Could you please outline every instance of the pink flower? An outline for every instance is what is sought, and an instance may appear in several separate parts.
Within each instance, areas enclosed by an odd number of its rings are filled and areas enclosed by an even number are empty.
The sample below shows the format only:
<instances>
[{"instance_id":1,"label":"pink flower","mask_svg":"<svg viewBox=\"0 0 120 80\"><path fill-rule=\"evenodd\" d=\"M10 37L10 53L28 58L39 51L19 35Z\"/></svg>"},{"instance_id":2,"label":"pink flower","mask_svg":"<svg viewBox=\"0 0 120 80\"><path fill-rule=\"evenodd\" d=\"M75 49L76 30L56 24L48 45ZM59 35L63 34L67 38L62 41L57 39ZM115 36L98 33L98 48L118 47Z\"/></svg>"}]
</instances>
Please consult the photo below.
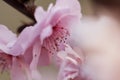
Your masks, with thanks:
<instances>
[{"instance_id":1,"label":"pink flower","mask_svg":"<svg viewBox=\"0 0 120 80\"><path fill-rule=\"evenodd\" d=\"M27 78L31 78L26 75L30 75L32 74L28 73L29 71L28 67L27 67L25 62L23 60L25 59L20 58L20 55L15 57L16 54L11 53L9 52L10 50L13 46L17 39L16 35L9 30L6 26L2 25L0 25L0 71L2 72L6 70L10 71L11 79L12 80L32 80ZM26 74L24 72L25 70ZM17 71L17 75L16 73Z\"/></svg>"},{"instance_id":2,"label":"pink flower","mask_svg":"<svg viewBox=\"0 0 120 80\"><path fill-rule=\"evenodd\" d=\"M36 9L35 16L37 23L33 26L32 26L25 28L19 36L16 43L15 43L13 47L10 51L11 53L16 54L16 56L20 54L25 56L23 57L27 58L25 60L28 64L29 62L30 69L33 71L37 71L37 69L36 69L38 64L42 65L46 65L49 64L51 59L49 59L53 56L55 57L57 52L63 50L65 46L62 44L67 43L67 40L70 35L69 30L71 24L75 22L81 17L80 8L79 2L76 0L57 0L55 5L54 6L51 4L48 9L47 11L44 11L42 7L39 7Z\"/></svg>"},{"instance_id":3,"label":"pink flower","mask_svg":"<svg viewBox=\"0 0 120 80\"><path fill-rule=\"evenodd\" d=\"M28 54L28 55L32 55L33 59L40 55L40 63L44 58L45 63L47 64L49 60L46 59L49 59L49 55L52 55L58 51L64 48L63 43L66 43L66 40L69 35L69 30L68 30L71 24L72 23L76 21L81 15L80 10L80 6L78 1L76 0L57 0L55 6L50 5L47 12L46 12L40 7L37 8L35 14L35 16L37 23L33 26L25 28L18 38L18 39L14 46L11 50L12 53L18 53L15 55L20 54L24 54L26 55L29 50L33 49L34 44L38 42L36 41L40 42L39 49L41 48L41 53L36 53L37 56L33 56L31 52L33 51L33 50L29 53ZM38 52L40 52L39 50ZM30 61L29 59L28 61Z\"/></svg>"},{"instance_id":4,"label":"pink flower","mask_svg":"<svg viewBox=\"0 0 120 80\"><path fill-rule=\"evenodd\" d=\"M53 6L51 3L46 13L41 13L45 15L45 18L44 16L40 16L41 12L42 12L40 7L37 8L35 14L35 18L36 16L37 23L35 27L40 31L41 26L43 30L41 32L40 36L40 40L42 43L42 48L41 55L50 55L43 59L47 59L52 58L53 55L55 57L57 52L63 50L65 46L62 44L67 43L68 43L68 39L70 35L69 28L70 30L71 25L75 22L80 19L81 15L80 10L80 6L78 1L76 0L57 0L55 5ZM38 61L43 61L41 60L40 60ZM52 59L48 60L49 61ZM42 58L41 56L40 58Z\"/></svg>"}]
</instances>

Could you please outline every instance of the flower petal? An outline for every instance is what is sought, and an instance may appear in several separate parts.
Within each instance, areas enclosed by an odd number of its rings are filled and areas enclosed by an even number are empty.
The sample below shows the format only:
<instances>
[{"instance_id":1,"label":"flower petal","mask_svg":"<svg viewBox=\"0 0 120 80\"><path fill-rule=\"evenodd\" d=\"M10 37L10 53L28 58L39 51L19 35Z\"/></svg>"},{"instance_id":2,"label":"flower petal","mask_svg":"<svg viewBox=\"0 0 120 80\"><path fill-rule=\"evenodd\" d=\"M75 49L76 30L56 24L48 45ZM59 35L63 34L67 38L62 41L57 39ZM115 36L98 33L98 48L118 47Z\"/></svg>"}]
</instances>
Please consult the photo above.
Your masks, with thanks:
<instances>
[{"instance_id":1,"label":"flower petal","mask_svg":"<svg viewBox=\"0 0 120 80\"><path fill-rule=\"evenodd\" d=\"M79 0L57 0L56 4L52 10L51 13L50 17L51 16L52 16L51 19L52 17L51 21L53 22L51 22L53 25L54 27L55 23L58 23L60 21L64 22L65 17L68 17L69 15L69 19L66 21L68 21L74 17L79 18L81 17L81 12L80 5L78 1Z\"/></svg>"},{"instance_id":2,"label":"flower petal","mask_svg":"<svg viewBox=\"0 0 120 80\"><path fill-rule=\"evenodd\" d=\"M65 52L68 54L63 56L64 57L60 67L60 71L58 76L58 80L70 80L68 79L75 80L80 80L81 79L80 74L80 70L81 60L79 56L72 50L71 49L68 45L66 46L67 48ZM80 77L79 78L79 79L76 78Z\"/></svg>"},{"instance_id":3,"label":"flower petal","mask_svg":"<svg viewBox=\"0 0 120 80\"><path fill-rule=\"evenodd\" d=\"M17 38L15 34L10 31L6 26L2 25L0 25L0 51L4 53L14 55L11 53L9 53L9 48L11 48L7 45L9 44L14 42L14 40L15 42Z\"/></svg>"},{"instance_id":4,"label":"flower petal","mask_svg":"<svg viewBox=\"0 0 120 80\"><path fill-rule=\"evenodd\" d=\"M38 65L41 66L45 66L49 64L50 64L50 57L48 51L44 48L42 46L40 57L39 56L39 61ZM43 61L44 61L44 62L43 63Z\"/></svg>"},{"instance_id":5,"label":"flower petal","mask_svg":"<svg viewBox=\"0 0 120 80\"><path fill-rule=\"evenodd\" d=\"M35 15L34 13L35 17L35 18L37 22L41 22L44 17L46 13L43 9L42 7L37 7L35 11Z\"/></svg>"},{"instance_id":6,"label":"flower petal","mask_svg":"<svg viewBox=\"0 0 120 80\"><path fill-rule=\"evenodd\" d=\"M30 66L31 69L36 69L38 64L39 58L41 51L41 45L37 40L33 47L33 58L31 63Z\"/></svg>"},{"instance_id":7,"label":"flower petal","mask_svg":"<svg viewBox=\"0 0 120 80\"><path fill-rule=\"evenodd\" d=\"M77 76L79 75L79 69L76 61L68 57L67 58L65 61L66 62L63 62L62 66L61 66L58 78L60 78L57 80L66 80L73 79Z\"/></svg>"},{"instance_id":8,"label":"flower petal","mask_svg":"<svg viewBox=\"0 0 120 80\"><path fill-rule=\"evenodd\" d=\"M25 54L24 53L27 49L28 48L32 45L36 36L36 34L34 28L32 26L30 27L25 28L19 36L16 42L12 48L11 47L10 53L12 53L16 56L21 54Z\"/></svg>"},{"instance_id":9,"label":"flower petal","mask_svg":"<svg viewBox=\"0 0 120 80\"><path fill-rule=\"evenodd\" d=\"M47 11L49 11L53 8L53 4L51 2L48 7Z\"/></svg>"},{"instance_id":10,"label":"flower petal","mask_svg":"<svg viewBox=\"0 0 120 80\"><path fill-rule=\"evenodd\" d=\"M29 66L32 60L33 56L32 52L33 48L32 46L28 48L25 52L23 56L24 56L25 61Z\"/></svg>"},{"instance_id":11,"label":"flower petal","mask_svg":"<svg viewBox=\"0 0 120 80\"><path fill-rule=\"evenodd\" d=\"M52 34L52 26L50 24L48 27L44 28L40 36L41 43L43 43L43 40L48 37Z\"/></svg>"},{"instance_id":12,"label":"flower petal","mask_svg":"<svg viewBox=\"0 0 120 80\"><path fill-rule=\"evenodd\" d=\"M26 77L21 65L17 62L20 62L16 60L18 59L14 58L13 61L12 67L10 71L11 76L11 80L27 80L27 77Z\"/></svg>"},{"instance_id":13,"label":"flower petal","mask_svg":"<svg viewBox=\"0 0 120 80\"><path fill-rule=\"evenodd\" d=\"M1 44L0 45L0 52L2 52L6 54L10 54L9 51L9 49L5 46L7 45Z\"/></svg>"},{"instance_id":14,"label":"flower petal","mask_svg":"<svg viewBox=\"0 0 120 80\"><path fill-rule=\"evenodd\" d=\"M33 58L30 65L31 74L33 79L36 80L40 80L41 78L41 76L37 69L37 66L38 64L41 51L41 45L39 41L36 41L36 42L33 47Z\"/></svg>"},{"instance_id":15,"label":"flower petal","mask_svg":"<svg viewBox=\"0 0 120 80\"><path fill-rule=\"evenodd\" d=\"M16 40L16 35L12 32L5 26L4 25L0 25L0 44L6 44L14 40Z\"/></svg>"},{"instance_id":16,"label":"flower petal","mask_svg":"<svg viewBox=\"0 0 120 80\"><path fill-rule=\"evenodd\" d=\"M66 8L70 9L70 12L78 14L82 13L80 12L81 10L81 8L78 0L57 0L56 3L55 8L56 6L56 10L59 9L66 9ZM63 5L63 3L64 3L64 4Z\"/></svg>"}]
</instances>

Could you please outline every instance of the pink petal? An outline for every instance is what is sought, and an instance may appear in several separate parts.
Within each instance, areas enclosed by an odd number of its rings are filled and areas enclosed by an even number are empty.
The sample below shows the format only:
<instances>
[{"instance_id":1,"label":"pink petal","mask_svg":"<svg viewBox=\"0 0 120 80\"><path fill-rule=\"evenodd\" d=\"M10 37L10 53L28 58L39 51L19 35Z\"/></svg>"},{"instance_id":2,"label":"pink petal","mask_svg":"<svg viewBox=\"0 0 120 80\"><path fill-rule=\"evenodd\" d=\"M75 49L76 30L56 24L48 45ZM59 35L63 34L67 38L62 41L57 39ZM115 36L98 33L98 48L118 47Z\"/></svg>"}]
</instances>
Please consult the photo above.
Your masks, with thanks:
<instances>
[{"instance_id":1,"label":"pink petal","mask_svg":"<svg viewBox=\"0 0 120 80\"><path fill-rule=\"evenodd\" d=\"M38 65L41 66L45 66L49 64L50 64L50 58L48 57L50 57L47 50L43 48L42 47L41 52L39 58L39 60ZM33 58L33 46L32 46L30 47L26 50L24 55L23 55L26 63L27 63L29 66ZM26 59L26 57L27 57L27 58ZM44 61L44 62L43 63L43 61Z\"/></svg>"},{"instance_id":2,"label":"pink petal","mask_svg":"<svg viewBox=\"0 0 120 80\"><path fill-rule=\"evenodd\" d=\"M12 67L10 71L12 72L10 72L11 76L11 80L27 80L27 77L26 77L23 69L21 65L18 60L14 58L12 65Z\"/></svg>"},{"instance_id":3,"label":"pink petal","mask_svg":"<svg viewBox=\"0 0 120 80\"><path fill-rule=\"evenodd\" d=\"M45 28L43 30L40 36L41 43L43 43L43 40L47 37L49 37L52 33L52 26L50 25Z\"/></svg>"},{"instance_id":4,"label":"pink petal","mask_svg":"<svg viewBox=\"0 0 120 80\"><path fill-rule=\"evenodd\" d=\"M34 44L37 38L39 39L39 37L43 29L43 26L40 25L43 23L39 23L37 24L33 25L35 26L26 27L19 36L16 42L10 51L10 53L14 54L16 56L22 54L24 54L26 50Z\"/></svg>"},{"instance_id":5,"label":"pink petal","mask_svg":"<svg viewBox=\"0 0 120 80\"><path fill-rule=\"evenodd\" d=\"M38 65L41 66L45 66L49 64L50 64L50 57L48 51L44 48L42 48L41 51L40 58L39 56L39 61Z\"/></svg>"},{"instance_id":6,"label":"pink petal","mask_svg":"<svg viewBox=\"0 0 120 80\"><path fill-rule=\"evenodd\" d=\"M1 44L0 45L0 52L2 52L6 54L10 54L9 51L9 49L5 46L7 45Z\"/></svg>"},{"instance_id":7,"label":"pink petal","mask_svg":"<svg viewBox=\"0 0 120 80\"><path fill-rule=\"evenodd\" d=\"M68 54L60 57L64 57L61 62L62 62L60 67L60 71L58 76L58 80L70 80L68 79L75 80L80 80L81 79L80 72L81 59L67 44L66 47L67 47L65 52ZM77 79L78 78L80 79Z\"/></svg>"},{"instance_id":8,"label":"pink petal","mask_svg":"<svg viewBox=\"0 0 120 80\"><path fill-rule=\"evenodd\" d=\"M56 6L56 10L59 9L57 10L62 9L68 9L66 8L70 9L70 12L77 14L79 14L80 16L81 10L80 4L78 0L57 0L56 3L55 8ZM64 3L64 4L63 5L63 3Z\"/></svg>"},{"instance_id":9,"label":"pink petal","mask_svg":"<svg viewBox=\"0 0 120 80\"><path fill-rule=\"evenodd\" d=\"M36 41L36 42L33 47L33 58L31 63L30 66L31 69L36 69L38 64L39 58L41 51L41 46L40 42Z\"/></svg>"},{"instance_id":10,"label":"pink petal","mask_svg":"<svg viewBox=\"0 0 120 80\"><path fill-rule=\"evenodd\" d=\"M52 16L52 20L51 21L53 22L51 22L54 26L56 22L57 24L59 21L62 22L60 21L64 22L65 17L68 17L69 15L69 19L68 22L70 19L70 17L74 17L79 18L81 17L81 12L80 5L78 1L79 0L57 0L56 4L52 10L51 13L50 17L51 16Z\"/></svg>"},{"instance_id":11,"label":"pink petal","mask_svg":"<svg viewBox=\"0 0 120 80\"><path fill-rule=\"evenodd\" d=\"M32 26L30 27L25 28L19 36L16 42L10 51L10 53L12 53L17 56L17 55L24 54L24 53L27 49L28 48L32 45L36 36L36 33L33 27Z\"/></svg>"},{"instance_id":12,"label":"pink petal","mask_svg":"<svg viewBox=\"0 0 120 80\"><path fill-rule=\"evenodd\" d=\"M16 35L12 32L5 26L4 25L0 25L0 44L7 44L8 42L12 42L10 41L16 40Z\"/></svg>"},{"instance_id":13,"label":"pink petal","mask_svg":"<svg viewBox=\"0 0 120 80\"><path fill-rule=\"evenodd\" d=\"M43 9L42 7L37 7L35 11L35 15L34 13L35 17L35 18L38 23L42 21L44 18L46 13Z\"/></svg>"},{"instance_id":14,"label":"pink petal","mask_svg":"<svg viewBox=\"0 0 120 80\"><path fill-rule=\"evenodd\" d=\"M50 3L47 10L49 12L53 7L53 5L54 4Z\"/></svg>"},{"instance_id":15,"label":"pink petal","mask_svg":"<svg viewBox=\"0 0 120 80\"><path fill-rule=\"evenodd\" d=\"M41 45L39 41L36 41L36 42L33 47L33 58L30 65L31 74L33 79L36 80L40 80L41 78L41 76L37 69L37 66L38 64L41 51Z\"/></svg>"},{"instance_id":16,"label":"pink petal","mask_svg":"<svg viewBox=\"0 0 120 80\"><path fill-rule=\"evenodd\" d=\"M14 55L11 53L9 53L9 48L12 48L8 45L11 44L13 45L10 46L14 45L12 43L15 41L16 41L17 38L15 34L10 31L6 26L2 25L0 25L0 51L5 53L8 54Z\"/></svg>"},{"instance_id":17,"label":"pink petal","mask_svg":"<svg viewBox=\"0 0 120 80\"><path fill-rule=\"evenodd\" d=\"M31 62L33 57L32 53L33 47L34 46L32 46L28 48L25 52L23 56L24 56L25 62L25 64L26 62L29 66Z\"/></svg>"},{"instance_id":18,"label":"pink petal","mask_svg":"<svg viewBox=\"0 0 120 80\"><path fill-rule=\"evenodd\" d=\"M77 61L72 60L74 59L69 58L67 59L66 59L64 63L62 65L60 69L59 76L58 75L58 80L65 80L74 79L75 77L79 75L79 67L76 62Z\"/></svg>"},{"instance_id":19,"label":"pink petal","mask_svg":"<svg viewBox=\"0 0 120 80\"><path fill-rule=\"evenodd\" d=\"M21 59L23 58L18 57L20 58L16 59L18 58L14 58L11 71L11 79L14 80L40 80L41 78L41 76L39 72L35 69L30 69L26 63L22 61L25 61ZM16 73L17 71L17 75Z\"/></svg>"}]
</instances>

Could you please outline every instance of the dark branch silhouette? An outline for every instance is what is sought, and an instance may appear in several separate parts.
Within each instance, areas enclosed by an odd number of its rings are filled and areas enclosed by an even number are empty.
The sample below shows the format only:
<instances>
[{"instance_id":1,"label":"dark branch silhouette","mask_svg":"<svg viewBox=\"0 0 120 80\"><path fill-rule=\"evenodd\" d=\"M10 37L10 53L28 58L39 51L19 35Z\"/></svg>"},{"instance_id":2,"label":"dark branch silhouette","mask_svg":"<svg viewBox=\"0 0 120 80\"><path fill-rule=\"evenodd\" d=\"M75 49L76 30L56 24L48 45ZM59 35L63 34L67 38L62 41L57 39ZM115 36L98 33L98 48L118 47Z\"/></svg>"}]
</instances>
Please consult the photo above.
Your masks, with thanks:
<instances>
[{"instance_id":1,"label":"dark branch silhouette","mask_svg":"<svg viewBox=\"0 0 120 80\"><path fill-rule=\"evenodd\" d=\"M26 16L33 20L34 21L35 21L34 16L34 14L33 16L36 6L34 5L34 1L36 0L2 0L4 1L8 4L10 5L17 10L22 13Z\"/></svg>"},{"instance_id":2,"label":"dark branch silhouette","mask_svg":"<svg viewBox=\"0 0 120 80\"><path fill-rule=\"evenodd\" d=\"M36 6L34 4L35 0L2 0L4 1L8 4L10 5L17 10L29 18L33 20L33 22L31 23L26 23L18 27L17 32L18 34L22 32L24 29L25 28L28 26L33 25L34 25L36 21L34 17L34 13Z\"/></svg>"}]
</instances>

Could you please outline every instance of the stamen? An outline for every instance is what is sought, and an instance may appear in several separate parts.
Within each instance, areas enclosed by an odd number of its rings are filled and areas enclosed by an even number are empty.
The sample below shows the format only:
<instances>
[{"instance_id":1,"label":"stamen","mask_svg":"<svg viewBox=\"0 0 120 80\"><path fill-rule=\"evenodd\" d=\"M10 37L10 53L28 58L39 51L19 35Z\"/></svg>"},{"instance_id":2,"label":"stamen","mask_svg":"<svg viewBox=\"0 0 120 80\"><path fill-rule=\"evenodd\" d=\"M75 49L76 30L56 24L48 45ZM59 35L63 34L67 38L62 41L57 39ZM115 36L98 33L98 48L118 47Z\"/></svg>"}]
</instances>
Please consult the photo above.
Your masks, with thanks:
<instances>
[{"instance_id":1,"label":"stamen","mask_svg":"<svg viewBox=\"0 0 120 80\"><path fill-rule=\"evenodd\" d=\"M69 34L68 30L62 27L55 26L54 28L53 26L53 32L51 36L45 39L43 43L43 47L44 47L48 50L51 55L53 55L57 52L62 49L61 47L65 42L66 44L69 36Z\"/></svg>"}]
</instances>

